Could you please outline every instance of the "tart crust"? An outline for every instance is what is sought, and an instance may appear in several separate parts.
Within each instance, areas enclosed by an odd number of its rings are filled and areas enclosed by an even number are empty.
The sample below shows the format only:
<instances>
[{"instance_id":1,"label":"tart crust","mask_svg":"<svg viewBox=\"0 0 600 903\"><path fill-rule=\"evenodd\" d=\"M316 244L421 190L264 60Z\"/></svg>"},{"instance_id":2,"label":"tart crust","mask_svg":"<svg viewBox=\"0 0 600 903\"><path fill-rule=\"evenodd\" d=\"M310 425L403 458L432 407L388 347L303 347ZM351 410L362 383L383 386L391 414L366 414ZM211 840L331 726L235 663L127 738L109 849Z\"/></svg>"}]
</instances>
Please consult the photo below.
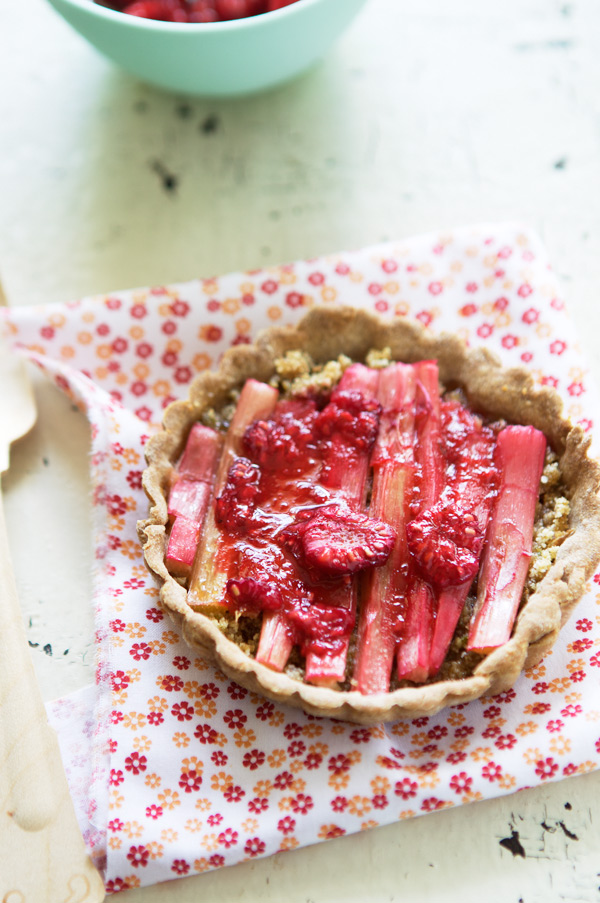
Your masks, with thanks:
<instances>
[{"instance_id":1,"label":"tart crust","mask_svg":"<svg viewBox=\"0 0 600 903\"><path fill-rule=\"evenodd\" d=\"M533 667L548 652L581 596L600 559L600 465L588 455L590 437L563 417L561 397L549 387L535 388L531 373L520 368L504 369L497 358L485 348L470 349L454 334L433 335L421 326L401 319L385 320L357 308L313 308L295 327L273 327L261 333L253 345L238 345L225 352L218 370L201 372L192 383L188 399L172 403L165 411L162 430L148 441L143 486L150 501L149 516L137 524L147 566L160 583L160 600L190 646L198 648L232 680L277 702L299 707L310 714L341 719L364 725L434 714L443 708L498 693L512 687L523 669ZM530 424L542 431L556 454L570 504L569 534L559 548L555 562L520 611L510 641L487 655L467 678L435 682L371 696L313 686L257 663L223 634L214 621L188 606L187 591L167 570L165 564L168 485L191 427L206 409L223 407L230 399L231 391L240 388L248 377L268 382L275 375L275 361L294 348L308 353L317 365L344 355L361 362L371 349L391 348L391 359L407 362L436 358L443 385L463 388L470 409L514 423Z\"/></svg>"}]
</instances>

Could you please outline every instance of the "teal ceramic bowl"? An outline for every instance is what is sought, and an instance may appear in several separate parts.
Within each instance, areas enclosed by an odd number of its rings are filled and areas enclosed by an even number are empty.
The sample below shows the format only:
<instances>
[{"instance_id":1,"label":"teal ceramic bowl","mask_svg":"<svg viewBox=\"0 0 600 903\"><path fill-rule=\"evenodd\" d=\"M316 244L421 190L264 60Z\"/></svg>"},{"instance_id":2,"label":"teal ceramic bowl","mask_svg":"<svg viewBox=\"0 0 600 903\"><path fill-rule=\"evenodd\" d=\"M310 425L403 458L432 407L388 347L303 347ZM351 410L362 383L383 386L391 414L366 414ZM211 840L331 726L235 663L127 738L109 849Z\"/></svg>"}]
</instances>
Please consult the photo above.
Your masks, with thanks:
<instances>
[{"instance_id":1,"label":"teal ceramic bowl","mask_svg":"<svg viewBox=\"0 0 600 903\"><path fill-rule=\"evenodd\" d=\"M48 0L55 10L102 54L141 80L174 92L215 97L235 96L257 92L286 81L306 70L322 58L363 6L367 0L300 0L278 11L231 21L201 24L171 23L134 17L97 5L91 0Z\"/></svg>"}]
</instances>

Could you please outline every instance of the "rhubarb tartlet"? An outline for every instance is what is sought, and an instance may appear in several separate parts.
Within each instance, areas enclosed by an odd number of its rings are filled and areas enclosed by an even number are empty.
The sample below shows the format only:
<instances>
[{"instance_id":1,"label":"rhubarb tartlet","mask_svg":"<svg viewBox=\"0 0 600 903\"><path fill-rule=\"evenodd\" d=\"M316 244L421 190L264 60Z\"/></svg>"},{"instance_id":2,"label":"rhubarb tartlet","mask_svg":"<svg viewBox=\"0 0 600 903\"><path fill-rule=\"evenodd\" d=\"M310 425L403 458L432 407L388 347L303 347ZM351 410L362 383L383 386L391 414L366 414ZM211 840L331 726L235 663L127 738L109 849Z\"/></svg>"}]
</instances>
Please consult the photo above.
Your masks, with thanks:
<instances>
[{"instance_id":1,"label":"rhubarb tartlet","mask_svg":"<svg viewBox=\"0 0 600 903\"><path fill-rule=\"evenodd\" d=\"M550 650L600 559L600 466L588 455L589 437L562 416L560 396L549 388L536 389L531 376L521 369L505 370L487 350L470 349L455 335L436 335L403 320L386 321L355 308L314 309L295 327L273 328L262 333L254 344L229 349L218 368L196 377L187 400L172 403L165 412L162 430L149 440L143 484L151 504L148 518L137 525L147 564L161 583L161 601L188 641L239 683L274 700L301 707L308 713L367 724L434 713L442 708L505 690Z\"/></svg>"}]
</instances>

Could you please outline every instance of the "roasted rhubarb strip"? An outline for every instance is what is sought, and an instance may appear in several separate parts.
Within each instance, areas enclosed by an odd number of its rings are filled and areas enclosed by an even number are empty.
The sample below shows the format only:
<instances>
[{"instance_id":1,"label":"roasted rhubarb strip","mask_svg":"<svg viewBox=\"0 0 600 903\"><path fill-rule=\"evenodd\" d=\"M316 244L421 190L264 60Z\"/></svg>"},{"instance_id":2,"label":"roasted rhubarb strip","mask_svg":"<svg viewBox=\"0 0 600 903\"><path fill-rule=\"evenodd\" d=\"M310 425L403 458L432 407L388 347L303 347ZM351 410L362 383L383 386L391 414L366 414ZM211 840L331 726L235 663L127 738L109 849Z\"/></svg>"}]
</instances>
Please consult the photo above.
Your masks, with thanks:
<instances>
[{"instance_id":1,"label":"roasted rhubarb strip","mask_svg":"<svg viewBox=\"0 0 600 903\"><path fill-rule=\"evenodd\" d=\"M195 481L202 481L212 485L220 458L223 445L223 437L215 430L196 422L190 432L184 450L177 468L178 476L183 479Z\"/></svg>"},{"instance_id":2,"label":"roasted rhubarb strip","mask_svg":"<svg viewBox=\"0 0 600 903\"><path fill-rule=\"evenodd\" d=\"M258 662L280 672L286 667L294 645L294 634L285 616L280 612L268 612L263 615L260 637L256 657Z\"/></svg>"},{"instance_id":3,"label":"roasted rhubarb strip","mask_svg":"<svg viewBox=\"0 0 600 903\"><path fill-rule=\"evenodd\" d=\"M175 518L182 516L202 524L212 493L212 486L209 482L184 479L178 479L173 485L169 494L168 503L168 511L169 517Z\"/></svg>"},{"instance_id":4,"label":"roasted rhubarb strip","mask_svg":"<svg viewBox=\"0 0 600 903\"><path fill-rule=\"evenodd\" d=\"M296 631L292 629L286 613L296 599L304 596L298 587L296 568L281 549L277 536L281 529L292 520L294 508L313 505L317 502L313 489L319 465L314 438L314 421L317 415L315 402L305 399L292 399L279 402L268 422L253 424L245 434L244 445L250 457L261 465L268 489L267 507L276 527L263 537L263 563L253 561L251 549L247 546L240 555L240 574L244 577L248 576L264 584L276 582L281 590L281 605L279 611L264 612L256 655L256 661L280 672L285 668L296 639Z\"/></svg>"},{"instance_id":5,"label":"roasted rhubarb strip","mask_svg":"<svg viewBox=\"0 0 600 903\"><path fill-rule=\"evenodd\" d=\"M333 599L331 593L321 589L316 591L314 605L332 608L346 609L350 616L342 622L348 625L346 632L334 642L321 644L307 653L305 661L305 679L311 683L323 686L334 686L343 681L346 673L346 665L351 634L355 623L359 588L359 577L354 577L339 587ZM358 511L364 510L371 452L371 443L367 442L359 448L343 434L337 433L332 438L324 463L324 485L341 495L352 509ZM361 364L353 364L344 372L337 391L356 392L366 401L376 400L380 372ZM338 619L344 620L340 610Z\"/></svg>"},{"instance_id":6,"label":"roasted rhubarb strip","mask_svg":"<svg viewBox=\"0 0 600 903\"><path fill-rule=\"evenodd\" d=\"M476 418L470 415L471 424L463 438L458 458L453 461L454 477L448 489L447 496L449 504L459 515L463 525L475 540L471 545L475 560L466 579L461 581L456 577L451 584L440 590L431 648L429 675L434 676L442 666L451 643L473 580L472 572L479 568L480 556L491 510L495 496L495 470L493 464L495 437L491 429L483 427Z\"/></svg>"},{"instance_id":7,"label":"roasted rhubarb strip","mask_svg":"<svg viewBox=\"0 0 600 903\"><path fill-rule=\"evenodd\" d=\"M374 434L376 436L379 417L378 406L376 402L380 371L358 363L346 368L329 404L340 409L332 414L330 427L327 426L327 416L330 406L325 407L321 421L324 431L330 430L323 457L323 465L319 482L338 497L343 497L353 509L362 509L364 505L367 479ZM357 405L352 404L353 395Z\"/></svg>"},{"instance_id":8,"label":"roasted rhubarb strip","mask_svg":"<svg viewBox=\"0 0 600 903\"><path fill-rule=\"evenodd\" d=\"M508 426L498 434L495 459L500 475L498 494L491 517L478 582L477 602L469 634L467 649L471 651L487 652L507 642L510 637L522 595L531 556L533 525L547 441L541 432L530 426Z\"/></svg>"},{"instance_id":9,"label":"roasted rhubarb strip","mask_svg":"<svg viewBox=\"0 0 600 903\"><path fill-rule=\"evenodd\" d=\"M388 692L398 634L398 629L403 620L409 558L406 536L406 525L410 518L410 504L415 470L413 445L415 421L416 376L413 366L397 363L380 372L378 399L382 406L382 410L378 435L371 461L374 473L370 515L382 519L396 528L397 535L393 550L386 564L368 573L359 620L357 651L353 682L362 694Z\"/></svg>"},{"instance_id":10,"label":"roasted rhubarb strip","mask_svg":"<svg viewBox=\"0 0 600 903\"><path fill-rule=\"evenodd\" d=\"M334 392L330 403L319 418L321 432L325 438L320 473L312 470L302 476L315 482L326 499L341 500L353 510L360 510L364 505L371 443L376 427L375 414L367 410L375 395L379 373L361 364L353 364L346 370ZM256 660L280 671L284 667L292 647L292 635L303 638L306 658L305 679L309 682L332 685L344 680L348 646L356 609L356 581L348 579L324 586L314 586L312 607L303 610L302 618L294 616L295 624L292 630L290 618L295 612L284 612L264 617ZM327 632L334 623L337 634L335 640L327 641ZM324 635L309 642L305 635L312 630ZM355 420L359 413L364 418L357 430Z\"/></svg>"},{"instance_id":11,"label":"roasted rhubarb strip","mask_svg":"<svg viewBox=\"0 0 600 903\"><path fill-rule=\"evenodd\" d=\"M445 461L442 451L439 382L439 373L437 361L421 361L414 365L417 384L416 398L415 443L416 479L419 492L417 506L417 514L438 502L445 482ZM415 572L413 567L407 596L405 620L398 647L397 662L397 677L415 682L422 682L427 679L430 667L429 662L436 606L434 589L421 575Z\"/></svg>"},{"instance_id":12,"label":"roasted rhubarb strip","mask_svg":"<svg viewBox=\"0 0 600 903\"><path fill-rule=\"evenodd\" d=\"M189 434L168 499L168 515L172 522L166 556L167 569L176 576L189 577L194 560L198 540L211 498L214 478L221 454L223 439L216 431L199 424L195 424Z\"/></svg>"},{"instance_id":13,"label":"roasted rhubarb strip","mask_svg":"<svg viewBox=\"0 0 600 903\"><path fill-rule=\"evenodd\" d=\"M234 574L237 558L236 540L218 527L215 517L215 505L211 504L208 510L191 574L188 602L196 610L220 613L228 604L224 594L227 581ZM246 428L254 421L268 416L274 410L278 397L278 390L254 379L248 379L242 390L230 425L226 434L215 480L215 498L220 495L226 484L230 468L240 451L241 439Z\"/></svg>"},{"instance_id":14,"label":"roasted rhubarb strip","mask_svg":"<svg viewBox=\"0 0 600 903\"><path fill-rule=\"evenodd\" d=\"M173 522L171 528L165 561L167 569L175 576L185 578L189 577L194 560L195 553L202 524L195 520L191 520L183 516L177 516Z\"/></svg>"}]
</instances>

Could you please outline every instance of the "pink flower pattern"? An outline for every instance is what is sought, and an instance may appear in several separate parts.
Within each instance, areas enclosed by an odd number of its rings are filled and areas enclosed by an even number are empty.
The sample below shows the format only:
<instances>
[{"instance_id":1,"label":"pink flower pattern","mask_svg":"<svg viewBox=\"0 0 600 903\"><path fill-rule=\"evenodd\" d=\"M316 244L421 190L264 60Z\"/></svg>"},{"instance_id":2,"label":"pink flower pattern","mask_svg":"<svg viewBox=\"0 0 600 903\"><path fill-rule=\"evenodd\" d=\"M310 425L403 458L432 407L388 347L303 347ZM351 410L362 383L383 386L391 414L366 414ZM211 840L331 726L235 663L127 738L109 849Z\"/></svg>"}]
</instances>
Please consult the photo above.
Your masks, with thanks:
<instances>
[{"instance_id":1,"label":"pink flower pattern","mask_svg":"<svg viewBox=\"0 0 600 903\"><path fill-rule=\"evenodd\" d=\"M69 696L49 709L57 729L83 736L89 754L66 757L72 793L80 812L94 812L94 827L82 816L82 828L91 853L102 867L108 893L217 868L407 817L506 793L599 767L597 600L591 588L549 657L500 696L447 710L435 716L370 729L315 718L256 697L214 670L182 642L158 606L156 589L144 567L134 525L147 509L141 486L144 445L170 399L185 396L193 374L215 365L227 346L250 340L263 326L296 322L311 304L345 303L423 322L431 331L457 331L472 345L486 345L507 365L529 365L537 383L558 386L572 419L594 426L596 396L545 252L535 234L513 227L497 226L422 237L282 267L149 290L124 291L62 305L15 309L6 316L16 344L75 402L86 409L92 425L92 468L98 577L94 601L99 657L94 714Z\"/></svg>"}]
</instances>

